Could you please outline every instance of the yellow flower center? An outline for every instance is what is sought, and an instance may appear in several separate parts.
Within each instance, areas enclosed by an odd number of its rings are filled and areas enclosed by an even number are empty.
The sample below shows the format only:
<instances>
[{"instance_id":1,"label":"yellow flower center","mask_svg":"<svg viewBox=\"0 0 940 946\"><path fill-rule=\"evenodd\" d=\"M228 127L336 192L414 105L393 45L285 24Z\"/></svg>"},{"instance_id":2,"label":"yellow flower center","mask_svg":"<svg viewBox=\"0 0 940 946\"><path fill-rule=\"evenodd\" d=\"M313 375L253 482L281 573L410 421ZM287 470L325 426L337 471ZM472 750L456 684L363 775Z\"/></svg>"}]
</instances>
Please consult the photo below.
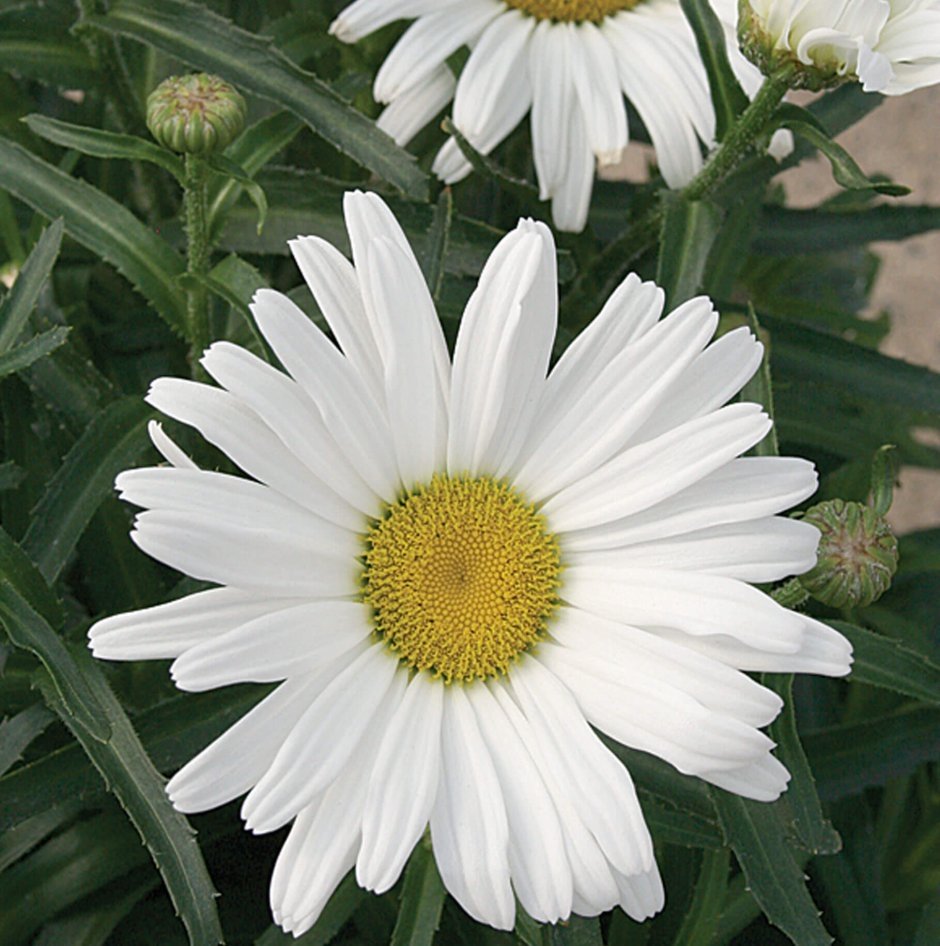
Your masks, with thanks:
<instances>
[{"instance_id":1,"label":"yellow flower center","mask_svg":"<svg viewBox=\"0 0 940 946\"><path fill-rule=\"evenodd\" d=\"M374 628L401 660L418 670L427 671L449 682L467 682L506 673L514 659L543 635L549 617L557 605L561 558L555 537L546 530L544 520L507 485L487 477L470 478L435 475L429 484L417 487L389 510L366 536L363 599L373 609Z\"/></svg>"},{"instance_id":2,"label":"yellow flower center","mask_svg":"<svg viewBox=\"0 0 940 946\"><path fill-rule=\"evenodd\" d=\"M571 22L579 22L590 21L596 23L601 21L606 17L617 12L633 9L644 0L504 0L507 6L517 9L537 19Z\"/></svg>"}]
</instances>

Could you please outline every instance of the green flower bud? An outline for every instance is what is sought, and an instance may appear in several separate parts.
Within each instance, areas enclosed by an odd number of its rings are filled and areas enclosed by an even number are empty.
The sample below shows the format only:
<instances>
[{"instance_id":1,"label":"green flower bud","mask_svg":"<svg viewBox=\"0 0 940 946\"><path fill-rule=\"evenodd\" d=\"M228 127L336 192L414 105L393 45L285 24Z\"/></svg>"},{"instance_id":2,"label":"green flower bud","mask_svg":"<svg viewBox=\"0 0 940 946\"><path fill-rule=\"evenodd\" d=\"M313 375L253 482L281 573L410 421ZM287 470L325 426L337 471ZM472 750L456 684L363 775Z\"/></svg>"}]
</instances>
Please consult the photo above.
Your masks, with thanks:
<instances>
[{"instance_id":1,"label":"green flower bud","mask_svg":"<svg viewBox=\"0 0 940 946\"><path fill-rule=\"evenodd\" d=\"M897 542L886 520L870 507L859 503L835 499L817 504L806 512L804 520L817 527L821 533L816 567L799 577L800 584L817 600L833 607L867 606L879 598L889 587L898 565L898 549Z\"/></svg>"},{"instance_id":2,"label":"green flower bud","mask_svg":"<svg viewBox=\"0 0 940 946\"><path fill-rule=\"evenodd\" d=\"M165 80L149 95L147 102L147 126L156 140L169 150L187 154L206 155L223 149L243 130L246 114L246 105L242 96L221 78L203 73L171 77Z\"/></svg>"}]
</instances>

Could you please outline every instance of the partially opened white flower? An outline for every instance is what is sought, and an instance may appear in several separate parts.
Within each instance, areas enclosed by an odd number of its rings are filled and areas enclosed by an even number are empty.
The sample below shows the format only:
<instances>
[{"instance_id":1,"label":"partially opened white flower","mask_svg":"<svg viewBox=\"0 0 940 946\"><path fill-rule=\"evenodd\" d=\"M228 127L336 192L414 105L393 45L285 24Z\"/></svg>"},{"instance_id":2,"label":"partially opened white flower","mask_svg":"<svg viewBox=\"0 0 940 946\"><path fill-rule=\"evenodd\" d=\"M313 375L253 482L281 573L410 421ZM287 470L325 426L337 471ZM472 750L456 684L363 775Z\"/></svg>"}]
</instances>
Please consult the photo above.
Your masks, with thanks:
<instances>
[{"instance_id":1,"label":"partially opened white flower","mask_svg":"<svg viewBox=\"0 0 940 946\"><path fill-rule=\"evenodd\" d=\"M523 220L493 251L465 311L451 360L427 286L402 230L378 196L355 192L344 203L353 264L321 238L299 237L291 247L339 347L284 295L264 289L254 298L254 317L288 375L229 342L212 345L202 363L221 387L166 377L154 382L147 400L167 415L194 427L248 476L198 469L158 426L152 438L170 465L122 472L116 483L124 499L142 507L132 538L142 550L171 567L219 586L161 606L102 620L89 632L95 656L112 659L175 658L170 672L181 689L203 690L241 681L283 682L245 717L180 770L167 788L181 811L200 812L246 794L241 813L255 833L294 823L274 870L270 899L277 922L296 934L310 927L341 878L353 867L362 887L389 890L427 827L443 884L471 916L504 930L513 924L515 899L540 922L620 907L639 920L660 910L664 895L632 779L591 728L745 797L773 800L789 779L761 728L778 714L782 701L740 670L847 673L851 648L842 636L814 619L782 608L747 582L771 582L813 566L818 533L805 523L776 515L815 491L812 464L793 458L742 457L771 427L759 405L728 402L758 367L762 346L743 328L710 343L718 318L707 298L692 299L661 320L663 291L630 275L549 373L557 306L554 244L546 226Z\"/></svg>"},{"instance_id":2,"label":"partially opened white flower","mask_svg":"<svg viewBox=\"0 0 940 946\"><path fill-rule=\"evenodd\" d=\"M809 88L818 88L843 80L857 79L865 91L897 95L940 82L940 2L934 0L757 0L740 0L742 43L750 56L766 71L789 61L797 62Z\"/></svg>"},{"instance_id":3,"label":"partially opened white flower","mask_svg":"<svg viewBox=\"0 0 940 946\"><path fill-rule=\"evenodd\" d=\"M379 69L374 86L374 99L387 105L378 124L404 145L453 99L453 123L477 150L487 155L530 113L534 161L542 199L552 198L553 219L560 230L582 230L586 220L596 161L602 165L617 164L630 139L623 95L630 100L649 132L664 179L671 188L686 185L702 166L704 149L714 144L715 120L706 74L691 30L676 0L356 0L332 23L331 32L350 43L394 21L415 18ZM447 184L462 180L472 169L452 138L437 155L433 169ZM741 55L734 37L734 5L725 11L729 56L750 95L761 85L761 75ZM464 45L472 49L457 81L447 60Z\"/></svg>"}]
</instances>

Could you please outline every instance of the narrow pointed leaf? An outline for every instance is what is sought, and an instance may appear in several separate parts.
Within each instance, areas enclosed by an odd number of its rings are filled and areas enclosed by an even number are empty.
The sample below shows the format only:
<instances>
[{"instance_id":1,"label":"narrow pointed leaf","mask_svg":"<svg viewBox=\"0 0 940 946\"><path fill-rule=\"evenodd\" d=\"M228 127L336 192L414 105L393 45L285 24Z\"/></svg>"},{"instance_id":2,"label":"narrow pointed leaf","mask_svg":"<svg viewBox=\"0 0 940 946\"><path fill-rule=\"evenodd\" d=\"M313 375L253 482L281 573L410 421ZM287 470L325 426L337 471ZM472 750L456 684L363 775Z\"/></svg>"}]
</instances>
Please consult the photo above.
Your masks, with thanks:
<instances>
[{"instance_id":1,"label":"narrow pointed leaf","mask_svg":"<svg viewBox=\"0 0 940 946\"><path fill-rule=\"evenodd\" d=\"M106 15L87 18L93 26L147 43L195 67L218 74L240 89L274 102L292 112L341 151L414 198L425 199L428 192L428 178L411 155L399 147L370 121L313 74L298 67L265 39L243 31L232 22L200 5L180 0L126 0L113 4Z\"/></svg>"},{"instance_id":2,"label":"narrow pointed leaf","mask_svg":"<svg viewBox=\"0 0 940 946\"><path fill-rule=\"evenodd\" d=\"M728 886L729 862L729 853L726 847L715 851L707 851L703 853L699 873L693 893L693 897L674 942L683 946L709 946L714 942L719 918L721 914Z\"/></svg>"},{"instance_id":3,"label":"narrow pointed leaf","mask_svg":"<svg viewBox=\"0 0 940 946\"><path fill-rule=\"evenodd\" d=\"M23 370L31 366L40 359L50 354L65 343L71 328L64 326L60 326L37 335L0 356L0 378Z\"/></svg>"},{"instance_id":4,"label":"narrow pointed leaf","mask_svg":"<svg viewBox=\"0 0 940 946\"><path fill-rule=\"evenodd\" d=\"M659 260L655 282L666 292L667 312L701 292L708 256L722 224L722 211L708 200L691 201L676 193L663 193L664 215L659 247Z\"/></svg>"},{"instance_id":5,"label":"narrow pointed leaf","mask_svg":"<svg viewBox=\"0 0 940 946\"><path fill-rule=\"evenodd\" d=\"M433 218L427 233L424 251L419 258L428 286L435 301L439 300L445 269L445 262L448 250L453 216L453 200L450 188L445 188L441 193L436 204Z\"/></svg>"},{"instance_id":6,"label":"narrow pointed leaf","mask_svg":"<svg viewBox=\"0 0 940 946\"><path fill-rule=\"evenodd\" d=\"M405 874L398 917L392 934L391 946L431 946L438 928L446 894L443 884L438 873L430 847L423 843L418 843L412 855Z\"/></svg>"},{"instance_id":7,"label":"narrow pointed leaf","mask_svg":"<svg viewBox=\"0 0 940 946\"><path fill-rule=\"evenodd\" d=\"M49 483L33 514L32 521L23 541L24 550L35 561L46 580L53 583L57 578L91 518L103 500L112 493L114 477L129 465L147 445L146 424L153 412L143 401L133 396L113 402L96 416L67 455L60 469Z\"/></svg>"},{"instance_id":8,"label":"narrow pointed leaf","mask_svg":"<svg viewBox=\"0 0 940 946\"><path fill-rule=\"evenodd\" d=\"M153 142L135 136L110 132L92 127L76 125L37 114L27 115L23 120L33 133L62 147L73 149L85 154L101 158L145 161L163 168L181 182L184 178L184 167L180 158Z\"/></svg>"},{"instance_id":9,"label":"narrow pointed leaf","mask_svg":"<svg viewBox=\"0 0 940 946\"><path fill-rule=\"evenodd\" d=\"M54 717L41 703L37 703L11 717L0 721L0 775L4 774L20 757L22 753L45 729Z\"/></svg>"},{"instance_id":10,"label":"narrow pointed leaf","mask_svg":"<svg viewBox=\"0 0 940 946\"><path fill-rule=\"evenodd\" d=\"M151 303L170 326L182 334L185 323L185 298L175 281L186 270L182 257L124 207L102 192L85 182L71 177L13 142L0 137L0 180L5 188L39 212L49 217L62 217L68 234L116 267Z\"/></svg>"}]
</instances>

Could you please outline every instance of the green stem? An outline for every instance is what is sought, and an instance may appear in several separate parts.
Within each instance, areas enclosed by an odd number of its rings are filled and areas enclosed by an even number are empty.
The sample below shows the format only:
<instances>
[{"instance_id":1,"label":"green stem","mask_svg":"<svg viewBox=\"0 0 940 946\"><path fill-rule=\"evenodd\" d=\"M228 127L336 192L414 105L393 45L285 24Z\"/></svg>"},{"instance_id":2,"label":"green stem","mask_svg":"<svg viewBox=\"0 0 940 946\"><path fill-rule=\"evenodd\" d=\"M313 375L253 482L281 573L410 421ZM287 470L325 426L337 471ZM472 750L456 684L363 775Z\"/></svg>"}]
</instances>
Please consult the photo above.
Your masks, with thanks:
<instances>
[{"instance_id":1,"label":"green stem","mask_svg":"<svg viewBox=\"0 0 940 946\"><path fill-rule=\"evenodd\" d=\"M185 158L184 211L187 240L187 272L190 277L187 293L187 322L190 344L190 361L194 376L199 373L199 359L209 343L208 304L208 293L200 278L206 275L209 269L210 247L208 227L208 201L207 188L208 166L204 157L187 153Z\"/></svg>"},{"instance_id":2,"label":"green stem","mask_svg":"<svg viewBox=\"0 0 940 946\"><path fill-rule=\"evenodd\" d=\"M585 310L588 299L609 295L630 269L658 240L665 215L660 201L643 213L598 255L593 266L579 275L565 300L565 306L573 316L569 323L575 332L584 327L594 314ZM766 79L749 105L741 114L698 174L680 193L687 201L700 200L710 195L749 154L788 89L789 72L781 71Z\"/></svg>"}]
</instances>

